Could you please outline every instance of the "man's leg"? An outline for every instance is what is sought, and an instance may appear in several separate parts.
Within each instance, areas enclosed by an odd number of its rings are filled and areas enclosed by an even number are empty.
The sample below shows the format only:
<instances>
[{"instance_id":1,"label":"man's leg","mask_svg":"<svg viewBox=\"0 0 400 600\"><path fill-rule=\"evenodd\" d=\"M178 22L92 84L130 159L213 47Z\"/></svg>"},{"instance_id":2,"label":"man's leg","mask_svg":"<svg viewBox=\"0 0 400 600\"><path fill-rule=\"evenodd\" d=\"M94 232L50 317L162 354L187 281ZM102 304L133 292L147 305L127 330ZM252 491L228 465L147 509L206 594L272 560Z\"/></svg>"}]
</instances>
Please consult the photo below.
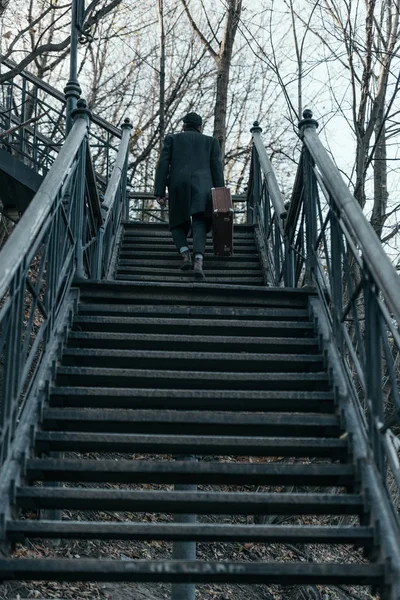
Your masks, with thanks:
<instances>
[{"instance_id":1,"label":"man's leg","mask_svg":"<svg viewBox=\"0 0 400 600\"><path fill-rule=\"evenodd\" d=\"M185 223L171 229L171 233L175 244L177 249L182 257L182 262L180 268L182 270L187 270L191 268L191 258L189 250L187 243L186 230L187 232L187 224Z\"/></svg>"},{"instance_id":2,"label":"man's leg","mask_svg":"<svg viewBox=\"0 0 400 600\"><path fill-rule=\"evenodd\" d=\"M199 279L204 279L205 277L203 270L203 260L205 252L207 229L206 219L205 218L204 213L199 213L192 216L193 243L193 248L195 257L194 268L195 277Z\"/></svg>"}]
</instances>

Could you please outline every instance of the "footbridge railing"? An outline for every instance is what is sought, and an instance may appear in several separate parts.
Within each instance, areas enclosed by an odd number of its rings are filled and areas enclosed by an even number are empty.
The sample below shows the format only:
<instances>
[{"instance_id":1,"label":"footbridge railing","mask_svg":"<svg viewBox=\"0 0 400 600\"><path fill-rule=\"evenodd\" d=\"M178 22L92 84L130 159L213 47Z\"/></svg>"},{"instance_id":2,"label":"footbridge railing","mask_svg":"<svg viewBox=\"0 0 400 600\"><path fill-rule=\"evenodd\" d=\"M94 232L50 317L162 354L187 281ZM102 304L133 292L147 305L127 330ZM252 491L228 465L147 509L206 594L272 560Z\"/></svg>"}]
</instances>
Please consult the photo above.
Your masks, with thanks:
<instances>
[{"instance_id":1,"label":"footbridge railing","mask_svg":"<svg viewBox=\"0 0 400 600\"><path fill-rule=\"evenodd\" d=\"M66 99L63 93L27 71L22 71L2 84L0 92L0 148L5 149L41 175L47 174L66 138ZM99 187L104 192L115 161L122 131L97 115L92 115L89 136L93 164ZM1 66L11 70L15 65L14 61L2 59Z\"/></svg>"},{"instance_id":2,"label":"footbridge railing","mask_svg":"<svg viewBox=\"0 0 400 600\"><path fill-rule=\"evenodd\" d=\"M17 438L16 429L23 421L25 409L41 385L37 375L48 346L52 343L56 321L63 307L74 280L84 278L103 278L108 271L117 228L127 209L126 188L126 166L131 126L127 121L119 135L122 140L102 206L96 183L90 144L90 114L83 100L79 100L73 114L74 122L71 130L56 156L41 186L2 250L0 266L0 467L12 454L12 443Z\"/></svg>"},{"instance_id":3,"label":"footbridge railing","mask_svg":"<svg viewBox=\"0 0 400 600\"><path fill-rule=\"evenodd\" d=\"M301 156L287 215L283 210L265 149L261 141L261 130L256 123L252 130L253 146L252 175L249 188L249 194L256 220L264 234L271 284L292 287L313 286L318 293L323 312L322 318L328 325L328 336L333 342L347 378L347 395L358 414L359 429L367 444L370 459L390 501L396 529L395 535L400 539L399 503L400 489L399 439L400 413L400 278L358 203L352 195L319 138L317 132L318 123L313 119L311 111L306 110L299 125L299 133L302 144Z\"/></svg>"}]
</instances>

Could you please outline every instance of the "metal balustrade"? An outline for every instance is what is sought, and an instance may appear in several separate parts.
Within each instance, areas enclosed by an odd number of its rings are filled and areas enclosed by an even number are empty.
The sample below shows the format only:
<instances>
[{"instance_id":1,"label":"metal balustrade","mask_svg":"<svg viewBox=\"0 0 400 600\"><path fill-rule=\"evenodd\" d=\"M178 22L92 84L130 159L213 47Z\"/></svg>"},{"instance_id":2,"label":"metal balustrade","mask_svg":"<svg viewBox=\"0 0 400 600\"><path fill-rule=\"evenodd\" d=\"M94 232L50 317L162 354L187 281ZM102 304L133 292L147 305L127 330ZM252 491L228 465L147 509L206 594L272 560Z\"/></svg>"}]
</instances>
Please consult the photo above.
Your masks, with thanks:
<instances>
[{"instance_id":1,"label":"metal balustrade","mask_svg":"<svg viewBox=\"0 0 400 600\"><path fill-rule=\"evenodd\" d=\"M261 130L256 122L252 130L254 140L249 191L249 210L263 233L267 254L269 277L273 285L291 287L313 286L318 293L331 338L337 351L347 378L347 394L358 414L360 429L369 450L370 458L384 483L394 518L395 536L400 540L400 526L398 500L400 492L400 472L398 456L400 445L398 434L400 423L400 279L384 250L381 243L318 137L317 132L318 123L313 119L311 111L305 110L299 127L303 147L291 199L287 214L283 212L264 146L261 141Z\"/></svg>"},{"instance_id":2,"label":"metal balustrade","mask_svg":"<svg viewBox=\"0 0 400 600\"><path fill-rule=\"evenodd\" d=\"M0 270L0 429L1 436L0 465L8 457L25 400L34 392L39 383L35 377L47 347L52 338L54 323L74 279L100 279L107 272L117 229L122 217L126 212L126 175L127 153L131 126L125 122L121 145L105 196L105 204L101 205L89 144L89 128L90 114L84 101L78 101L72 129L55 157L46 178L3 249ZM109 210L103 218L104 209Z\"/></svg>"},{"instance_id":3,"label":"metal balustrade","mask_svg":"<svg viewBox=\"0 0 400 600\"><path fill-rule=\"evenodd\" d=\"M66 138L66 99L64 94L27 71L23 71L2 84L0 92L0 147L6 150L43 176L47 174ZM93 115L89 136L92 158L99 188L104 192L117 155L121 131L100 117ZM15 66L14 61L2 59L2 66L11 69Z\"/></svg>"}]
</instances>

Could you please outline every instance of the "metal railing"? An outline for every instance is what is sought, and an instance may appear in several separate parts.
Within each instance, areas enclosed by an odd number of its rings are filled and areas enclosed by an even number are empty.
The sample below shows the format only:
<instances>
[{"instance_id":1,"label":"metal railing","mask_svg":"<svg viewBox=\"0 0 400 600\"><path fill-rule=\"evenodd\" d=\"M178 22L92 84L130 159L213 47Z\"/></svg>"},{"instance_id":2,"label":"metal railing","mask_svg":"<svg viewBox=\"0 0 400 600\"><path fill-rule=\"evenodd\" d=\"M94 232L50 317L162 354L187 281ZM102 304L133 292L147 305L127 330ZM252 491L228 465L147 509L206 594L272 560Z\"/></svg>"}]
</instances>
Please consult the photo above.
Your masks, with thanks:
<instances>
[{"instance_id":1,"label":"metal railing","mask_svg":"<svg viewBox=\"0 0 400 600\"><path fill-rule=\"evenodd\" d=\"M19 418L26 402L38 385L36 375L53 333L53 326L74 279L102 279L108 272L118 227L127 210L126 189L126 170L131 125L127 121L123 127L121 144L102 206L96 182L96 176L89 147L89 121L91 116L84 101L80 100L73 114L74 122L71 130L59 151L44 181L2 251L0 267L0 466L9 455Z\"/></svg>"},{"instance_id":2,"label":"metal railing","mask_svg":"<svg viewBox=\"0 0 400 600\"><path fill-rule=\"evenodd\" d=\"M0 147L11 153L42 176L47 174L66 138L66 99L64 94L27 71L22 71L2 84L0 92ZM93 115L89 136L93 164L99 186L104 192L117 154L121 131L100 117ZM1 66L11 69L16 66L14 61L2 59Z\"/></svg>"},{"instance_id":3,"label":"metal railing","mask_svg":"<svg viewBox=\"0 0 400 600\"><path fill-rule=\"evenodd\" d=\"M252 130L254 144L251 168L250 210L263 233L268 255L269 282L276 286L299 287L312 286L318 293L332 339L340 357L347 380L348 395L352 400L360 419L360 429L392 506L400 536L399 504L400 490L400 468L398 459L400 419L400 279L381 243L321 142L317 134L318 124L307 109L298 127L303 145L292 196L286 217L283 213L273 178L270 173L265 150L260 137L261 130L256 123Z\"/></svg>"},{"instance_id":4,"label":"metal railing","mask_svg":"<svg viewBox=\"0 0 400 600\"><path fill-rule=\"evenodd\" d=\"M103 221L102 225L99 231L99 240L97 257L95 279L108 278L111 259L114 249L122 218L128 220L129 204L129 199L127 191L127 171L128 163L129 143L132 126L129 119L125 119L122 129L122 138L119 150L104 198L102 205Z\"/></svg>"},{"instance_id":5,"label":"metal railing","mask_svg":"<svg viewBox=\"0 0 400 600\"><path fill-rule=\"evenodd\" d=\"M287 213L275 174L262 142L261 137L262 130L256 120L251 130L253 142L252 155L250 166L249 182L247 194L247 224L258 223L266 248L266 255L268 263L266 267L268 280L274 285L279 286L282 279L286 281L284 270L285 264L284 258L285 254L284 230Z\"/></svg>"}]
</instances>

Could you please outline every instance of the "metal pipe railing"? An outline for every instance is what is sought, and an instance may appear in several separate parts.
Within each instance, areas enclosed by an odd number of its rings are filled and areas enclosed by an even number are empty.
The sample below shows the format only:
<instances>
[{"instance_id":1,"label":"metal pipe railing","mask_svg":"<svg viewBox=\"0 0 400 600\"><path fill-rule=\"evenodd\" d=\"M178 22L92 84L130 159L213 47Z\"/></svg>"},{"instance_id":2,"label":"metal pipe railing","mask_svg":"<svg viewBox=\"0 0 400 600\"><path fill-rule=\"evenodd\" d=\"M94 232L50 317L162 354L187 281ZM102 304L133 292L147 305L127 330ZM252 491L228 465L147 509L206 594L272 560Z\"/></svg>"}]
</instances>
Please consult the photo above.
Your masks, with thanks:
<instances>
[{"instance_id":1,"label":"metal pipe railing","mask_svg":"<svg viewBox=\"0 0 400 600\"><path fill-rule=\"evenodd\" d=\"M126 189L127 169L127 161L129 149L129 144L132 127L129 119L125 119L122 129L122 137L112 173L109 180L101 207L102 211L103 221L98 233L98 244L96 260L95 279L100 279L108 274L115 241L122 217L125 216L128 211L127 203L128 201Z\"/></svg>"},{"instance_id":2,"label":"metal pipe railing","mask_svg":"<svg viewBox=\"0 0 400 600\"><path fill-rule=\"evenodd\" d=\"M66 104L66 99L63 93L26 70L23 70L19 75L31 83L36 87L57 100L64 105ZM106 131L113 136L121 139L121 131L116 127L104 119L96 115L92 115L91 119L93 123ZM10 59L6 59L0 54L0 63L10 69L16 68L17 64Z\"/></svg>"},{"instance_id":3,"label":"metal pipe railing","mask_svg":"<svg viewBox=\"0 0 400 600\"><path fill-rule=\"evenodd\" d=\"M118 152L110 179L106 191L104 195L104 199L102 203L102 207L107 213L105 217L105 226L107 221L117 194L126 160L132 127L129 119L125 119L124 123L122 126L122 136Z\"/></svg>"},{"instance_id":4,"label":"metal pipe railing","mask_svg":"<svg viewBox=\"0 0 400 600\"><path fill-rule=\"evenodd\" d=\"M304 111L304 118L299 125L304 142L323 177L324 183L339 210L343 212L356 236L365 261L371 274L381 290L388 305L396 319L400 323L400 279L398 274L384 250L379 238L366 218L359 204L349 190L340 173L329 156L318 136L316 130L318 123L312 117L311 111Z\"/></svg>"},{"instance_id":5,"label":"metal pipe railing","mask_svg":"<svg viewBox=\"0 0 400 600\"><path fill-rule=\"evenodd\" d=\"M53 203L71 168L77 153L88 130L88 121L83 117L78 117L75 122L51 169L32 201L22 216L12 235L2 250L2 259L0 265L0 299L5 294L14 276L24 261L29 252L32 242L36 237L50 213Z\"/></svg>"},{"instance_id":6,"label":"metal pipe railing","mask_svg":"<svg viewBox=\"0 0 400 600\"><path fill-rule=\"evenodd\" d=\"M286 218L287 214L284 204L283 198L272 166L261 138L262 129L256 120L251 130L253 142L256 149L260 166L266 180L270 197L275 213L279 218L279 226L283 234L284 226L282 220Z\"/></svg>"}]
</instances>

